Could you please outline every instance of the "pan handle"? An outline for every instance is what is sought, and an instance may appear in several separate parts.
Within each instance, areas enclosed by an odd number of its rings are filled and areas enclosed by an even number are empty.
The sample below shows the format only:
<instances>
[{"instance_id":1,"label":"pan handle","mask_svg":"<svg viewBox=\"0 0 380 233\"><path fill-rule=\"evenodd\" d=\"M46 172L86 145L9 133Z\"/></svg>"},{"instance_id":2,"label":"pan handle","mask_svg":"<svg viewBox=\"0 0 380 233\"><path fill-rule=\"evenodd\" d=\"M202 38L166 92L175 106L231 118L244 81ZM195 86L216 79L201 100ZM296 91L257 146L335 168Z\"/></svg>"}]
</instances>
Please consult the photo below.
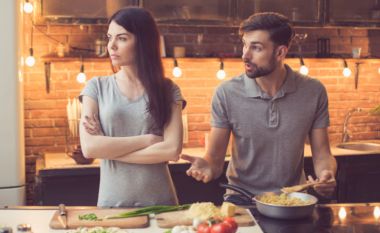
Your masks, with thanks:
<instances>
[{"instance_id":1,"label":"pan handle","mask_svg":"<svg viewBox=\"0 0 380 233\"><path fill-rule=\"evenodd\" d=\"M239 187L227 184L224 184L220 183L219 186L223 188L230 189L239 193L248 198L248 199L253 201L253 199L255 195L248 191Z\"/></svg>"}]
</instances>

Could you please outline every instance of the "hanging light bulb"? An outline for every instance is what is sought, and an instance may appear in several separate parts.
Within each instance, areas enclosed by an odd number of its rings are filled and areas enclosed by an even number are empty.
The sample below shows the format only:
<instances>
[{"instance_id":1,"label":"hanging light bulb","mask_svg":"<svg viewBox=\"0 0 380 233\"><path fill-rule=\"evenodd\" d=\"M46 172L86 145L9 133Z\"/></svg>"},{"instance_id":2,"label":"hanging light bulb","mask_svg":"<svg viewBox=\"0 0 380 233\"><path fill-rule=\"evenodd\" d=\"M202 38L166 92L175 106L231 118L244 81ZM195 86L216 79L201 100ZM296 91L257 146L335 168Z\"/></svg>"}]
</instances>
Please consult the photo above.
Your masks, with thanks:
<instances>
[{"instance_id":1,"label":"hanging light bulb","mask_svg":"<svg viewBox=\"0 0 380 233\"><path fill-rule=\"evenodd\" d=\"M223 58L220 58L221 62L220 67L220 69L217 73L217 77L222 80L223 79L224 79L226 75L224 69L224 65L222 59Z\"/></svg>"},{"instance_id":2,"label":"hanging light bulb","mask_svg":"<svg viewBox=\"0 0 380 233\"><path fill-rule=\"evenodd\" d=\"M33 11L33 7L31 3L29 3L29 0L26 0L24 6L24 11L27 13L31 13Z\"/></svg>"},{"instance_id":3,"label":"hanging light bulb","mask_svg":"<svg viewBox=\"0 0 380 233\"><path fill-rule=\"evenodd\" d=\"M86 77L84 73L84 71L83 58L81 54L80 54L82 62L82 63L81 67L80 72L77 76L77 81L80 83L84 83L86 81Z\"/></svg>"},{"instance_id":4,"label":"hanging light bulb","mask_svg":"<svg viewBox=\"0 0 380 233\"><path fill-rule=\"evenodd\" d=\"M350 76L351 74L351 70L348 68L347 63L344 59L344 67L345 67L343 71L343 75L346 77Z\"/></svg>"},{"instance_id":5,"label":"hanging light bulb","mask_svg":"<svg viewBox=\"0 0 380 233\"><path fill-rule=\"evenodd\" d=\"M29 56L27 57L25 61L26 65L31 66L33 66L35 64L35 60L33 56L33 50L31 47L29 51Z\"/></svg>"},{"instance_id":6,"label":"hanging light bulb","mask_svg":"<svg viewBox=\"0 0 380 233\"><path fill-rule=\"evenodd\" d=\"M300 58L301 68L300 69L300 73L304 74L305 75L309 74L308 73L308 68L306 67L302 58Z\"/></svg>"},{"instance_id":7,"label":"hanging light bulb","mask_svg":"<svg viewBox=\"0 0 380 233\"><path fill-rule=\"evenodd\" d=\"M380 67L379 69L379 74L380 72Z\"/></svg>"},{"instance_id":8,"label":"hanging light bulb","mask_svg":"<svg viewBox=\"0 0 380 233\"><path fill-rule=\"evenodd\" d=\"M176 77L180 77L182 75L182 71L181 70L178 66L177 60L175 58L174 60L174 64L173 75Z\"/></svg>"}]
</instances>

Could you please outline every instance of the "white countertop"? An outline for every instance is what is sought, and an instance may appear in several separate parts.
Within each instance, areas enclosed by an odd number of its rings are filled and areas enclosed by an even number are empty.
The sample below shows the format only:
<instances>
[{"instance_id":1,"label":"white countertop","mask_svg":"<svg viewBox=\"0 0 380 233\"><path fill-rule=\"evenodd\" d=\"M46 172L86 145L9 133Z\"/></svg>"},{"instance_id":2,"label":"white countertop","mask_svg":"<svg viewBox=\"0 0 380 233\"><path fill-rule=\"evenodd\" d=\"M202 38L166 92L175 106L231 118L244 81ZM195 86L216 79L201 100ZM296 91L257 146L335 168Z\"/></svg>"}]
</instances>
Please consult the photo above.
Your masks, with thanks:
<instances>
[{"instance_id":1,"label":"white countertop","mask_svg":"<svg viewBox=\"0 0 380 233\"><path fill-rule=\"evenodd\" d=\"M13 230L13 232L17 232L17 225L26 223L31 225L32 229L31 228L32 232L37 233L56 233L65 232L68 230L54 230L49 228L49 223L54 214L56 210L8 210L0 209L0 225L6 225L6 227L11 227ZM131 233L162 233L168 230L168 229L161 228L157 227L155 219L153 213L150 217L150 225L148 228L134 229L126 229ZM256 225L249 227L239 227L237 233L261 233L263 232L254 219ZM252 216L248 210L248 213Z\"/></svg>"},{"instance_id":2,"label":"white countertop","mask_svg":"<svg viewBox=\"0 0 380 233\"><path fill-rule=\"evenodd\" d=\"M100 163L99 159L95 159L92 164L84 165L77 165L73 159L69 157L66 153L45 153L45 161L44 166L40 167L43 169L69 168L78 168L95 167L99 167ZM367 151L358 151L342 149L337 147L341 142L331 142L330 145L331 151L334 156L342 156L372 154ZM204 147L199 147L195 148L183 148L182 153L193 156L202 157L204 156L206 151ZM312 157L311 149L310 145L306 144L305 143L304 154L305 157ZM181 159L176 162L169 162L169 164L184 164L189 162ZM380 144L380 140L363 140L362 142L367 142L376 143ZM224 161L229 161L231 157L226 157Z\"/></svg>"}]
</instances>

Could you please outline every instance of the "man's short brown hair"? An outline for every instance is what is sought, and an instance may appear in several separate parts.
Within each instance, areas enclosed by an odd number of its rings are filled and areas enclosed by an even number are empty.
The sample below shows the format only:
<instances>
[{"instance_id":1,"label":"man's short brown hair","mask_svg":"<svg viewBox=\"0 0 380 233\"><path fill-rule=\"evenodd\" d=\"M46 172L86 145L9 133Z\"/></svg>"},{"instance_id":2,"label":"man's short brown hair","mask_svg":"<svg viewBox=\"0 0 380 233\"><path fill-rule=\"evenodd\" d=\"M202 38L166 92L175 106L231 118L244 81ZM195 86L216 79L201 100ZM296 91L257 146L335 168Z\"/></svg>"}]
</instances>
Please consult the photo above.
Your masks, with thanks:
<instances>
[{"instance_id":1,"label":"man's short brown hair","mask_svg":"<svg viewBox=\"0 0 380 233\"><path fill-rule=\"evenodd\" d=\"M251 16L248 19L241 23L239 32L242 34L252 31L259 30L264 30L268 31L270 35L270 39L275 45L275 47L282 45L289 47L295 35L295 31L291 22L287 17L277 13L270 12L268 13L258 13Z\"/></svg>"}]
</instances>

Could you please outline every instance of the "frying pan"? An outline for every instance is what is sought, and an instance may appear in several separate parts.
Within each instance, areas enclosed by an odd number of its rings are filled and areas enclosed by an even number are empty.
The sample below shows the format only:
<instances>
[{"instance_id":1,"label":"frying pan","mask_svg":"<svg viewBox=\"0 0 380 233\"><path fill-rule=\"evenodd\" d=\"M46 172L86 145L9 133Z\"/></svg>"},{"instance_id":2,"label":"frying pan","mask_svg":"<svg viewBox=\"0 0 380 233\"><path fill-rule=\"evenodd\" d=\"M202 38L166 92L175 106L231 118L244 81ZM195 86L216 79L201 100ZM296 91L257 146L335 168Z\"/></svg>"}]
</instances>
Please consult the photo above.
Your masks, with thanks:
<instances>
[{"instance_id":1,"label":"frying pan","mask_svg":"<svg viewBox=\"0 0 380 233\"><path fill-rule=\"evenodd\" d=\"M260 213L268 217L280 219L299 219L309 217L313 212L316 204L318 200L317 198L311 195L305 193L297 192L285 194L291 198L295 197L299 198L303 201L310 201L311 203L310 205L298 206L283 206L265 203L258 200L259 197L264 196L278 196L282 194L282 192L267 192L255 195L246 190L239 187L227 184L219 184L220 187L233 190L241 194L246 197L250 200L252 200L252 203L256 203L257 208Z\"/></svg>"}]
</instances>

